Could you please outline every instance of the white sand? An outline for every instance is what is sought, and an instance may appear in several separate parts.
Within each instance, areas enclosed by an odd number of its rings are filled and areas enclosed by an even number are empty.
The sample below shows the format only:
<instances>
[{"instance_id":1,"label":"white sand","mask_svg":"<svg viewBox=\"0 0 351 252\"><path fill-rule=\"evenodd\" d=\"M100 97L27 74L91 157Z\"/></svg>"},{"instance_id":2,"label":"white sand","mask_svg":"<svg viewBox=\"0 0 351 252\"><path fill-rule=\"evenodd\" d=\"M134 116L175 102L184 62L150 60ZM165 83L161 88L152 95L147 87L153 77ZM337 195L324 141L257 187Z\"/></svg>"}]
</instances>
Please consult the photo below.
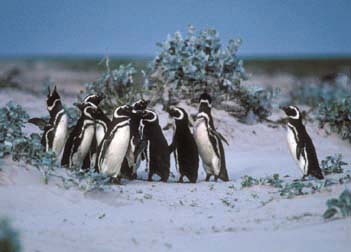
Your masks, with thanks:
<instances>
[{"instance_id":1,"label":"white sand","mask_svg":"<svg viewBox=\"0 0 351 252\"><path fill-rule=\"evenodd\" d=\"M112 186L110 192L83 192L74 187L64 189L60 180L56 178L50 178L48 186L43 183L41 175L35 168L6 159L0 161L0 216L9 216L20 231L25 251L145 251L313 251L349 251L351 246L351 218L324 221L322 215L326 207L325 203L328 198L337 197L345 187L351 188L350 184L333 186L314 194L285 199L277 194L277 189L266 186L256 186L240 189L240 177L247 175L261 177L277 173L290 176L286 180L301 178L300 174L288 151L284 128L273 129L264 124L249 126L241 124L224 112L214 110L215 124L230 142L230 147L226 147L227 165L231 181L227 183L203 182L205 176L201 164L199 171L200 182L196 184L182 184L124 180L121 186ZM333 153L342 153L346 161L351 162L351 146L334 135L328 136L314 125L309 124L307 128L315 144L320 160ZM23 105L31 115L35 116L47 113L43 106L44 97L37 97L13 91L0 91L0 105L3 106L10 98ZM167 118L163 113L160 124L165 125ZM35 129L32 127L26 127L27 133ZM170 142L171 131L167 131L167 137ZM72 98L66 98L64 102L71 102ZM175 173L173 161L171 170ZM276 112L275 117L283 115Z\"/></svg>"}]
</instances>

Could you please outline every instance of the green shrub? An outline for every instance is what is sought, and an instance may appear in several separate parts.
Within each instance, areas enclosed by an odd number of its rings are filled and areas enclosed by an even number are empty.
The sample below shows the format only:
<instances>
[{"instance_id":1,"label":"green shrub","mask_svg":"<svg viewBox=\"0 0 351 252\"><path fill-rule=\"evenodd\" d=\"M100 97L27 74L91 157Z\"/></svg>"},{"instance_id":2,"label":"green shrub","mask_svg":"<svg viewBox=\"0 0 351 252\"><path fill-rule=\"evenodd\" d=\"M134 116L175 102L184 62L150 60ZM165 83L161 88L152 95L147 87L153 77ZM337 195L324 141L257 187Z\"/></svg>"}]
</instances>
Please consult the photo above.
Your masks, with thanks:
<instances>
[{"instance_id":1,"label":"green shrub","mask_svg":"<svg viewBox=\"0 0 351 252\"><path fill-rule=\"evenodd\" d=\"M321 163L321 167L324 174L327 175L335 173L343 173L343 168L341 167L349 164L343 161L342 160L342 155L340 154L336 154L333 156L327 156L326 159L322 160Z\"/></svg>"},{"instance_id":2,"label":"green shrub","mask_svg":"<svg viewBox=\"0 0 351 252\"><path fill-rule=\"evenodd\" d=\"M346 217L351 216L351 192L347 189L345 189L338 198L334 198L327 200L327 209L324 213L323 216L325 219L329 219L333 217L337 214L339 213L342 217Z\"/></svg>"},{"instance_id":3,"label":"green shrub","mask_svg":"<svg viewBox=\"0 0 351 252\"><path fill-rule=\"evenodd\" d=\"M351 96L348 97L343 99L331 100L327 102L321 103L318 109L317 118L320 128L324 128L326 125L330 130L326 129L329 134L329 130L338 134L345 140L349 141L351 144Z\"/></svg>"}]
</instances>

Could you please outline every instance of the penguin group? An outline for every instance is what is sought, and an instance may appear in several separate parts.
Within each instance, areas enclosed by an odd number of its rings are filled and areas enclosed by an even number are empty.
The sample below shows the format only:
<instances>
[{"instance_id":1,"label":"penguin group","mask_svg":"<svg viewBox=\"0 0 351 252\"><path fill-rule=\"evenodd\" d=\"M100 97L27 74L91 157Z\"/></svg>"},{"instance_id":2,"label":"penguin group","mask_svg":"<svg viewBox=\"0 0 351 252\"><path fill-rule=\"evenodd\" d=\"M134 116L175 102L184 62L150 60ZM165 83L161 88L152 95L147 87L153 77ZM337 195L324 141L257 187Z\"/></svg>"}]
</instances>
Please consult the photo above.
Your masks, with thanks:
<instances>
[{"instance_id":1,"label":"penguin group","mask_svg":"<svg viewBox=\"0 0 351 252\"><path fill-rule=\"evenodd\" d=\"M109 176L112 183L120 183L121 178L126 178L132 180L137 178L137 170L141 162L145 161L148 174L148 181L153 181L155 173L163 183L168 181L170 174L171 155L173 154L179 178L178 182L183 184L184 178L191 183L196 183L198 179L198 172L200 159L206 175L205 181L210 181L212 175L214 180L230 181L226 165L224 143L229 144L222 134L216 130L211 112L212 98L206 91L199 96L199 107L194 122L183 107L171 106L166 110L173 122L173 136L171 144L167 142L159 122L158 114L153 110L149 108L149 101L141 99L131 104L125 104L117 107L110 118L99 106L105 96L101 94L93 94L86 96L81 102L73 104L80 110L80 117L72 128L68 130L68 116L63 107L60 96L55 86L53 90L48 89L47 102L47 109L50 116L49 120L38 118L33 118L28 121L43 130L41 142L45 151L52 151L59 157L62 152L61 166L70 169L77 169L84 171L93 168L98 172ZM289 149L303 175L303 179L307 176L313 176L319 179L323 179L323 175L319 166L317 155L312 141L303 125L300 111L295 105L281 108L288 117L287 132L287 138Z\"/></svg>"}]
</instances>

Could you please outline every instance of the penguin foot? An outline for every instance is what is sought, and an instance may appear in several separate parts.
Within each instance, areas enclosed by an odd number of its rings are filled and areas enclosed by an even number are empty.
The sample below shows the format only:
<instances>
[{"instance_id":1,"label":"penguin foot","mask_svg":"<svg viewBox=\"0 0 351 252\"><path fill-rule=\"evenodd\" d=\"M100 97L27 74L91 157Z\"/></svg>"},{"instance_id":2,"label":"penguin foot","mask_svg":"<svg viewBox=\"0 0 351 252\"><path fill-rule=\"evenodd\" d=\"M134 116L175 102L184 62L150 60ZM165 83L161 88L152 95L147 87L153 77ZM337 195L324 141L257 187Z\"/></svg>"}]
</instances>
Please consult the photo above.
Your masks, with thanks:
<instances>
[{"instance_id":1,"label":"penguin foot","mask_svg":"<svg viewBox=\"0 0 351 252\"><path fill-rule=\"evenodd\" d=\"M211 175L212 174L207 174L206 177L205 181L208 182L209 182Z\"/></svg>"},{"instance_id":2,"label":"penguin foot","mask_svg":"<svg viewBox=\"0 0 351 252\"><path fill-rule=\"evenodd\" d=\"M130 175L130 180L134 180L137 179L137 175L138 174L134 173Z\"/></svg>"},{"instance_id":3,"label":"penguin foot","mask_svg":"<svg viewBox=\"0 0 351 252\"><path fill-rule=\"evenodd\" d=\"M214 181L217 182L218 180L218 176L214 176Z\"/></svg>"},{"instance_id":4,"label":"penguin foot","mask_svg":"<svg viewBox=\"0 0 351 252\"><path fill-rule=\"evenodd\" d=\"M178 181L178 183L184 183L183 179L183 175L181 175Z\"/></svg>"},{"instance_id":5,"label":"penguin foot","mask_svg":"<svg viewBox=\"0 0 351 252\"><path fill-rule=\"evenodd\" d=\"M305 181L307 176L308 175L303 175L301 179L301 181Z\"/></svg>"},{"instance_id":6,"label":"penguin foot","mask_svg":"<svg viewBox=\"0 0 351 252\"><path fill-rule=\"evenodd\" d=\"M154 181L152 179L153 174L149 174L148 177L148 181L150 182Z\"/></svg>"},{"instance_id":7,"label":"penguin foot","mask_svg":"<svg viewBox=\"0 0 351 252\"><path fill-rule=\"evenodd\" d=\"M115 177L112 177L110 181L112 184L122 185L121 184L121 177L119 176Z\"/></svg>"}]
</instances>

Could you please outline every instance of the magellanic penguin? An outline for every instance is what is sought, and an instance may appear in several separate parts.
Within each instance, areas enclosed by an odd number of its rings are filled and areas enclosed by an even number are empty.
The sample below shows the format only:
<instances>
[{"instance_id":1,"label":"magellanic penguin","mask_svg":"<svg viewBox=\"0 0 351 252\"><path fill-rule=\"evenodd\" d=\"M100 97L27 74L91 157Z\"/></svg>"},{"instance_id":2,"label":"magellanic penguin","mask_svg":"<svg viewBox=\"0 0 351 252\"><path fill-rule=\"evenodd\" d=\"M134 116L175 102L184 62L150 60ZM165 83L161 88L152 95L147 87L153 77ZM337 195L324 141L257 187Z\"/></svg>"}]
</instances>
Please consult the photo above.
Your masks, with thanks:
<instances>
[{"instance_id":1,"label":"magellanic penguin","mask_svg":"<svg viewBox=\"0 0 351 252\"><path fill-rule=\"evenodd\" d=\"M101 108L97 107L97 110L95 114L95 131L93 140L89 152L84 161L82 169L86 170L92 167L95 167L96 155L98 147L102 141L108 129L108 125L109 125L111 121L102 110ZM98 94L92 94L87 96L83 99L83 103L91 103L95 105L95 106L99 106L100 102L104 99L104 95L102 94L96 95Z\"/></svg>"},{"instance_id":2,"label":"magellanic penguin","mask_svg":"<svg viewBox=\"0 0 351 252\"><path fill-rule=\"evenodd\" d=\"M130 138L130 118L132 110L131 106L125 105L119 107L114 111L113 118L112 122L108 126L108 130L99 147L97 152L96 169L100 172L109 176L112 177L113 182L119 183L120 175L121 168L127 152L129 146Z\"/></svg>"},{"instance_id":3,"label":"magellanic penguin","mask_svg":"<svg viewBox=\"0 0 351 252\"><path fill-rule=\"evenodd\" d=\"M36 125L40 128L44 130L42 137L41 142L44 147L46 151L52 150L56 155L60 154L66 141L68 133L68 118L66 113L62 105L60 96L57 91L56 85L51 93L50 87L48 87L47 104L47 109L50 115L50 118L48 122L44 119L40 118L31 118L28 122Z\"/></svg>"},{"instance_id":4,"label":"magellanic penguin","mask_svg":"<svg viewBox=\"0 0 351 252\"><path fill-rule=\"evenodd\" d=\"M183 183L183 177L186 176L191 183L196 183L197 177L198 175L199 159L197 147L192 133L189 128L189 120L188 115L185 110L179 107L174 107L172 105L168 111L170 116L175 120L174 122L175 126L173 139L170 148L170 152L174 153L177 169L180 174L179 182Z\"/></svg>"},{"instance_id":5,"label":"magellanic penguin","mask_svg":"<svg viewBox=\"0 0 351 252\"><path fill-rule=\"evenodd\" d=\"M206 173L206 181L208 181L213 174L216 182L218 178L224 181L229 181L228 173L227 172L225 158L225 154L223 146L222 141L226 142L228 144L224 137L218 132L216 130L214 127L213 119L211 115L211 106L212 100L210 96L205 92L200 96L199 103L200 101L199 109L194 126L194 136L200 156L202 160L204 169Z\"/></svg>"},{"instance_id":6,"label":"magellanic penguin","mask_svg":"<svg viewBox=\"0 0 351 252\"><path fill-rule=\"evenodd\" d=\"M92 142L94 137L95 127L95 117L98 107L91 103L81 103L79 104L74 104L81 110L81 115L75 126L70 134L65 146L63 155L61 165L68 168L81 168L86 157L91 147Z\"/></svg>"},{"instance_id":7,"label":"magellanic penguin","mask_svg":"<svg viewBox=\"0 0 351 252\"><path fill-rule=\"evenodd\" d=\"M167 182L170 172L170 156L168 144L166 139L159 124L159 120L157 114L153 111L147 109L143 111L142 122L142 138L147 141L146 152L147 166L149 174L148 175L148 180L152 182L152 175L156 174L161 177L161 181Z\"/></svg>"},{"instance_id":8,"label":"magellanic penguin","mask_svg":"<svg viewBox=\"0 0 351 252\"><path fill-rule=\"evenodd\" d=\"M287 138L289 149L294 159L297 163L303 175L302 179L309 175L316 177L318 179L323 179L324 177L320 168L317 156L314 145L303 124L300 110L295 106L288 106L280 108L286 113L288 117L287 132Z\"/></svg>"},{"instance_id":9,"label":"magellanic penguin","mask_svg":"<svg viewBox=\"0 0 351 252\"><path fill-rule=\"evenodd\" d=\"M130 133L131 131L130 144L126 156L127 162L125 162L122 168L122 173L130 179L137 179L137 167L140 162L140 157L142 152L146 146L146 141L141 140L140 129L140 122L142 118L142 112L148 107L149 101L143 99L139 99L139 100L132 104L132 110L130 124Z\"/></svg>"}]
</instances>

